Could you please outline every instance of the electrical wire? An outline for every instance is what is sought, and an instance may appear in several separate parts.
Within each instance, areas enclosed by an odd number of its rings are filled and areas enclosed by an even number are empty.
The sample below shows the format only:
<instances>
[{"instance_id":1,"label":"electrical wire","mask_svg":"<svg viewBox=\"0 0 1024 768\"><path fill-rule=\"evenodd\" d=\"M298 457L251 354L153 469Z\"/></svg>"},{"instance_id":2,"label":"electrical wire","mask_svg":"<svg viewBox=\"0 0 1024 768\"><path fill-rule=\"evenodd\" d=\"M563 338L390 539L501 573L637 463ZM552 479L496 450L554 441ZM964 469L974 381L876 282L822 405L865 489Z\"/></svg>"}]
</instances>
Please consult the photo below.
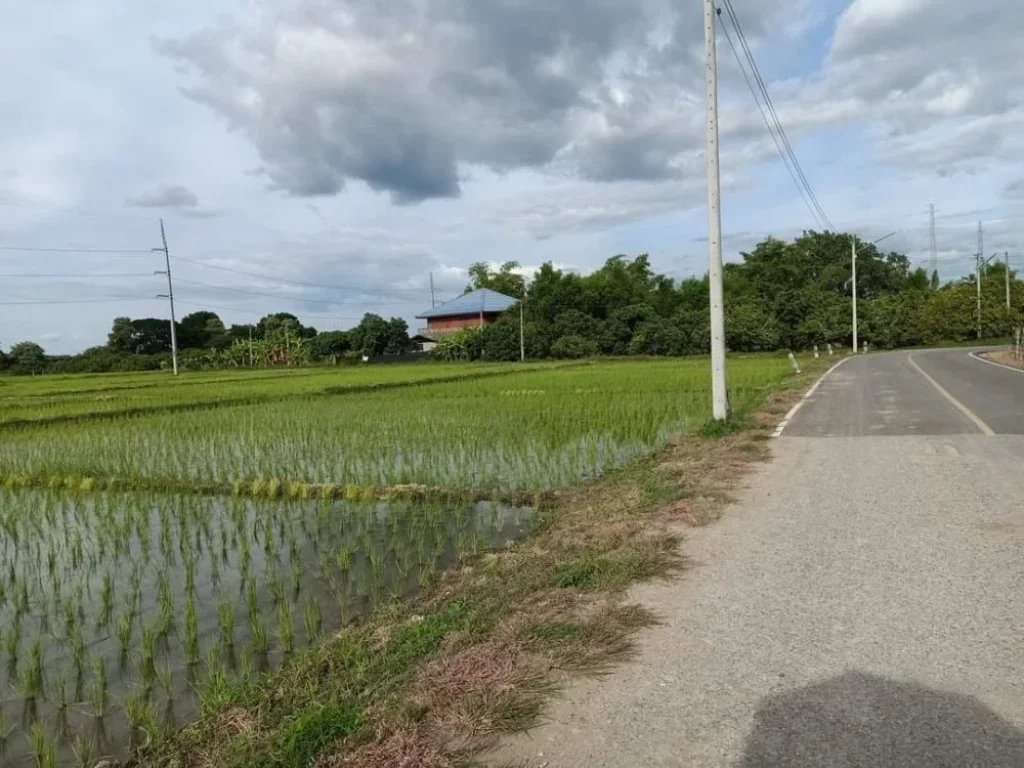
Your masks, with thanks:
<instances>
[{"instance_id":1,"label":"electrical wire","mask_svg":"<svg viewBox=\"0 0 1024 768\"><path fill-rule=\"evenodd\" d=\"M759 98L749 77L726 25L723 20L721 23L734 56L762 116L768 130L791 176L811 214L819 226L825 226L832 231L836 230L817 198L798 160L772 101L766 85L747 42L738 18L730 0L721 0L732 23L754 79L761 94ZM721 9L716 15L721 19Z\"/></svg>"},{"instance_id":2,"label":"electrical wire","mask_svg":"<svg viewBox=\"0 0 1024 768\"><path fill-rule=\"evenodd\" d=\"M392 306L421 304L423 300L408 300L397 302L381 302L371 299L356 301L351 301L332 299L317 299L298 296L283 296L279 294L255 291L239 288L209 284L175 276L174 282L198 286L214 290L227 291L261 297L266 297L284 301L297 301L322 304L357 304L361 305L372 304L379 306Z\"/></svg>"},{"instance_id":3,"label":"electrical wire","mask_svg":"<svg viewBox=\"0 0 1024 768\"><path fill-rule=\"evenodd\" d=\"M269 313L265 311L251 310L235 307L230 307L189 301L176 298L174 303L205 309L212 309L230 312L238 312L262 317L274 313ZM341 316L325 315L317 313L312 313L316 319L335 320L350 321L357 320L361 320L363 316Z\"/></svg>"},{"instance_id":4,"label":"electrical wire","mask_svg":"<svg viewBox=\"0 0 1024 768\"><path fill-rule=\"evenodd\" d=\"M0 301L0 306L46 305L64 305L79 304L110 303L144 301L154 301L159 300L155 297L125 297L123 298L89 299L73 300L41 300L19 301Z\"/></svg>"},{"instance_id":5,"label":"electrical wire","mask_svg":"<svg viewBox=\"0 0 1024 768\"><path fill-rule=\"evenodd\" d=\"M67 253L86 254L114 254L151 255L151 250L133 249L105 249L83 248L55 248L35 247L13 246L0 246L0 251L27 252Z\"/></svg>"},{"instance_id":6,"label":"electrical wire","mask_svg":"<svg viewBox=\"0 0 1024 768\"><path fill-rule=\"evenodd\" d=\"M205 262L178 256L171 254L171 260L187 263L211 269L265 280L276 283L282 283L306 287L345 291L357 291L361 292L372 291L383 293L414 293L421 296L428 292L428 288L414 289L406 289L382 287L368 287L346 286L291 280L275 276L251 272L215 265Z\"/></svg>"},{"instance_id":7,"label":"electrical wire","mask_svg":"<svg viewBox=\"0 0 1024 768\"><path fill-rule=\"evenodd\" d=\"M15 278L39 278L56 279L79 278L95 279L98 278L120 278L153 277L153 272L148 272L144 273L87 273L65 274L41 274L37 273L15 274L0 274L0 278L4 279Z\"/></svg>"}]
</instances>

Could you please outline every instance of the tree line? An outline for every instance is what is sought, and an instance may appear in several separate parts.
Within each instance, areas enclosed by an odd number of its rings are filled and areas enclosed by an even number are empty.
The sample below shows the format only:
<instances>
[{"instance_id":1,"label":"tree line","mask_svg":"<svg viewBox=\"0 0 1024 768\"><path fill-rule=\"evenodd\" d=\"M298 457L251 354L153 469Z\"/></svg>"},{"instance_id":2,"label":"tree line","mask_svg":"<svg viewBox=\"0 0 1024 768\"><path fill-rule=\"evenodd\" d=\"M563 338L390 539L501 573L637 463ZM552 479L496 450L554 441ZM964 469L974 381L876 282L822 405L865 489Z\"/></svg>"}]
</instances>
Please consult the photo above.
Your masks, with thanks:
<instances>
[{"instance_id":1,"label":"tree line","mask_svg":"<svg viewBox=\"0 0 1024 768\"><path fill-rule=\"evenodd\" d=\"M267 314L258 323L226 326L216 312L200 311L185 316L175 326L179 365L187 369L304 365L321 362L355 361L367 357L405 354L413 349L406 322L400 318L385 319L375 314L366 314L358 325L348 330L318 332L316 328L304 325L295 314L283 312ZM48 356L40 345L30 341L15 344L6 355L0 349L0 370L18 374L154 370L170 367L172 340L169 320L164 319L119 317L114 320L105 345L90 348L77 355Z\"/></svg>"},{"instance_id":2,"label":"tree line","mask_svg":"<svg viewBox=\"0 0 1024 768\"><path fill-rule=\"evenodd\" d=\"M544 263L528 283L514 261L495 268L481 262L470 266L468 291L486 287L522 300L523 340L527 358L577 358L601 355L687 355L707 352L710 339L707 277L678 280L653 272L646 254L632 258L616 255L591 274L581 275ZM790 242L769 237L724 269L727 348L739 352L806 349L816 344L851 345L851 234L809 232ZM912 268L907 256L868 244L859 245L857 276L861 338L876 347L889 348L1009 336L1022 322L1024 283L1010 272L1011 310L1005 306L1006 266L997 262L982 268L981 330L979 335L975 275L940 284L937 275ZM187 368L335 363L410 352L413 348L405 320L368 314L350 330L317 332L290 313L271 313L254 325L225 325L216 313L203 311L185 316L176 326L180 363ZM0 354L0 369L15 373L133 370L167 367L171 342L167 319L120 317L115 319L106 344L73 356L48 357L39 345L25 341ZM517 306L483 329L466 329L441 339L434 355L451 360L515 360L520 358L520 310Z\"/></svg>"},{"instance_id":3,"label":"tree line","mask_svg":"<svg viewBox=\"0 0 1024 768\"><path fill-rule=\"evenodd\" d=\"M544 264L529 283L518 272L519 265L511 261L494 270L482 262L470 268L471 288L488 288L522 299L524 345L527 358L609 355L685 355L706 353L710 347L708 277L678 280L653 272L647 257L615 256L592 274L580 275ZM809 349L812 345L852 345L851 290L851 234L809 231L791 242L767 237L737 262L724 265L725 327L727 348L737 352ZM858 244L857 281L860 338L876 347L889 348L1006 337L1023 322L1019 309L1007 309L1005 292L1006 266L997 262L982 269L981 333L978 328L975 275L940 284L938 275L913 268L905 254L881 251L873 244ZM449 359L514 360L520 357L520 316L516 309L483 329L465 330L443 339L436 354ZM1024 307L1024 284L1010 272L1011 307Z\"/></svg>"}]
</instances>

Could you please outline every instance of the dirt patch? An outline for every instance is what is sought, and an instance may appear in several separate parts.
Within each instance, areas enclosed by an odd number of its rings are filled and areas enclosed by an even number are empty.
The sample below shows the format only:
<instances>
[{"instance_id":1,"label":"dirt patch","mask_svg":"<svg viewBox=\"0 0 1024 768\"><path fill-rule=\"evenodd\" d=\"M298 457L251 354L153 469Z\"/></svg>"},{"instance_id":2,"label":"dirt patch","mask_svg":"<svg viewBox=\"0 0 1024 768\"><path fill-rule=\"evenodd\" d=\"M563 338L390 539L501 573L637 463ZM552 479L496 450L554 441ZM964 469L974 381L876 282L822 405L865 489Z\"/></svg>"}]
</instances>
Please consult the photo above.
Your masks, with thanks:
<instances>
[{"instance_id":1,"label":"dirt patch","mask_svg":"<svg viewBox=\"0 0 1024 768\"><path fill-rule=\"evenodd\" d=\"M981 356L987 359L1000 364L1019 369L1024 370L1024 358L1017 358L1012 350L1002 350L998 351L983 353Z\"/></svg>"}]
</instances>

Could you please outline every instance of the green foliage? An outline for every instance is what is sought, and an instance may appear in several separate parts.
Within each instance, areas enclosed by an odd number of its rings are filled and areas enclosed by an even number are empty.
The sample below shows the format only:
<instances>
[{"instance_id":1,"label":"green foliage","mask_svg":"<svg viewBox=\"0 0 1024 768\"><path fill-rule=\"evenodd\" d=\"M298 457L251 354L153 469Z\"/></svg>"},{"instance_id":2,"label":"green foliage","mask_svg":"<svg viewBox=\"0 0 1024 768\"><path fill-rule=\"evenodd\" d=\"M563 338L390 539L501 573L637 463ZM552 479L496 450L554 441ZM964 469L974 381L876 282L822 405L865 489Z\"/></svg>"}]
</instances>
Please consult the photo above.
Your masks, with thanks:
<instances>
[{"instance_id":1,"label":"green foliage","mask_svg":"<svg viewBox=\"0 0 1024 768\"><path fill-rule=\"evenodd\" d=\"M521 267L517 261L508 261L501 265L497 270L493 269L486 262L478 262L471 265L467 271L472 282L466 287L465 293L484 288L517 298L522 297L525 293L525 281L522 275L515 273Z\"/></svg>"},{"instance_id":2,"label":"green foliage","mask_svg":"<svg viewBox=\"0 0 1024 768\"><path fill-rule=\"evenodd\" d=\"M551 346L551 357L566 359L579 359L596 356L599 352L598 344L595 340L574 334L559 337Z\"/></svg>"},{"instance_id":3,"label":"green foliage","mask_svg":"<svg viewBox=\"0 0 1024 768\"><path fill-rule=\"evenodd\" d=\"M282 751L280 765L300 767L312 765L316 757L328 746L335 741L358 731L362 726L362 713L356 705L342 706L334 703L312 707L292 721L281 733Z\"/></svg>"},{"instance_id":4,"label":"green foliage","mask_svg":"<svg viewBox=\"0 0 1024 768\"><path fill-rule=\"evenodd\" d=\"M46 364L46 358L44 350L39 344L32 342L21 342L12 346L9 352L10 363L8 367L11 373L26 375L42 373Z\"/></svg>"}]
</instances>

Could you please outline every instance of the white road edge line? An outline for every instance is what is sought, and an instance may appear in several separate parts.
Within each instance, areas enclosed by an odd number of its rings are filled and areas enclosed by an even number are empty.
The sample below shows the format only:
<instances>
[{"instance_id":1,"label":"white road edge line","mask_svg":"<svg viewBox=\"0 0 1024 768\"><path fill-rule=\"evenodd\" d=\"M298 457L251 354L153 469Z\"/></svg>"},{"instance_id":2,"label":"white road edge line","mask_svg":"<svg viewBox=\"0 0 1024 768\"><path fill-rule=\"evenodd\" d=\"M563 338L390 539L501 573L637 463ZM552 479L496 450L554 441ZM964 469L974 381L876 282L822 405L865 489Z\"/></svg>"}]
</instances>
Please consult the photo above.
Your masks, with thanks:
<instances>
[{"instance_id":1,"label":"white road edge line","mask_svg":"<svg viewBox=\"0 0 1024 768\"><path fill-rule=\"evenodd\" d=\"M789 411L773 432L772 438L780 438L784 430L800 408L815 392L825 378L841 365L847 361L850 357L844 357L827 370Z\"/></svg>"},{"instance_id":2,"label":"white road edge line","mask_svg":"<svg viewBox=\"0 0 1024 768\"><path fill-rule=\"evenodd\" d=\"M1024 373L1024 369L1018 368L994 361L981 356L981 353L977 352L970 352L969 356L981 362L1017 373Z\"/></svg>"},{"instance_id":3,"label":"white road edge line","mask_svg":"<svg viewBox=\"0 0 1024 768\"><path fill-rule=\"evenodd\" d=\"M995 436L995 432L990 427L968 408L956 399L933 378L922 369L914 360L914 353L908 356L908 362L927 380L934 386L937 391L941 394L964 415L977 426L982 433L987 436Z\"/></svg>"}]
</instances>

